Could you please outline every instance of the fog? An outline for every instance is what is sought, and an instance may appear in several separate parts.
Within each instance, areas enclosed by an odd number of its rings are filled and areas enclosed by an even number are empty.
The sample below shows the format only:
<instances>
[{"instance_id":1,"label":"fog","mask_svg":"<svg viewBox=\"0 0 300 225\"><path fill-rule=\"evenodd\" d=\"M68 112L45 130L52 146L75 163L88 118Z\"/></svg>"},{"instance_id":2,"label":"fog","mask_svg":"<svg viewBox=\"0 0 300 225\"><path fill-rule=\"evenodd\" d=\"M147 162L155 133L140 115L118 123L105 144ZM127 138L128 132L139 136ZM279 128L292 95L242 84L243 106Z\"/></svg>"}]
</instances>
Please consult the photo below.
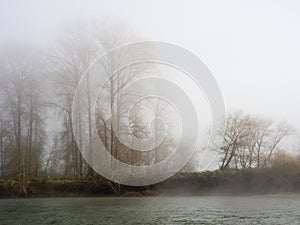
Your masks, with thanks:
<instances>
[{"instance_id":1,"label":"fog","mask_svg":"<svg viewBox=\"0 0 300 225\"><path fill-rule=\"evenodd\" d=\"M300 19L299 10L300 6L297 1L253 1L249 2L229 1L190 1L184 4L179 1L153 1L149 2L143 1L47 1L1 1L0 14L0 44L2 48L8 44L15 43L31 43L47 48L56 39L59 32L71 21L89 20L94 18L119 21L136 30L147 39L164 41L179 45L195 53L212 71L223 93L227 109L241 109L265 115L273 118L287 121L299 129L300 123L299 115L300 111L299 101L300 91L299 86L300 82L298 60L300 56L300 33L298 27Z\"/></svg>"},{"instance_id":2,"label":"fog","mask_svg":"<svg viewBox=\"0 0 300 225\"><path fill-rule=\"evenodd\" d=\"M241 1L237 0L160 0L45 0L0 0L0 224L245 224L299 224L300 190L300 88L300 1L292 0Z\"/></svg>"},{"instance_id":3,"label":"fog","mask_svg":"<svg viewBox=\"0 0 300 225\"><path fill-rule=\"evenodd\" d=\"M226 112L241 110L278 122L285 121L298 130L300 129L300 91L299 87L300 83L298 60L300 56L300 32L298 28L300 21L300 4L295 1L278 2L264 1L241 2L237 1L190 1L184 4L180 1L167 1L161 2L157 0L149 2L143 1L44 1L0 1L0 49L5 59L5 52L9 47L24 46L38 47L46 55L51 55L58 48L58 44L68 31L78 27L77 33L86 32L85 24L102 23L109 27L122 27L131 32L139 40L156 40L174 44L182 47L192 52L200 58L213 74L220 88L225 102ZM49 154L53 147L55 134L61 129L61 124L55 119L47 119L45 123L47 136L45 155ZM298 149L299 140L294 136L283 141L285 149L294 152ZM42 78L48 88L53 84L48 79L49 73ZM122 44L133 41L125 37ZM188 88L193 89L189 84L183 84ZM54 98L49 90L48 95ZM55 114L49 109L50 115ZM67 49L62 48L62 52Z\"/></svg>"}]
</instances>

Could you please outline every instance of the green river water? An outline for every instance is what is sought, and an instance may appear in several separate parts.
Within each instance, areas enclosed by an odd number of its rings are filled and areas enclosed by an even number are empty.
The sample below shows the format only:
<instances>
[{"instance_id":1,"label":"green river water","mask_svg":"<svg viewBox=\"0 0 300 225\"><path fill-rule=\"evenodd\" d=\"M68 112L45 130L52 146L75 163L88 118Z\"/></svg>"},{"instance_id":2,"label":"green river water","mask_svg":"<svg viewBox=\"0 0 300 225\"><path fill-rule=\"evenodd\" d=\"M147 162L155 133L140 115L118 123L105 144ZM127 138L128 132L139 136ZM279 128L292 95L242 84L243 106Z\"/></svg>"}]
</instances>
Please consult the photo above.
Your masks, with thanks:
<instances>
[{"instance_id":1,"label":"green river water","mask_svg":"<svg viewBox=\"0 0 300 225\"><path fill-rule=\"evenodd\" d=\"M16 199L0 199L0 225L28 224L32 225L53 224L67 224L76 225L99 224L171 224L247 224L300 224L300 196L295 195L293 196L264 196L242 197L117 197L61 198L38 198Z\"/></svg>"}]
</instances>

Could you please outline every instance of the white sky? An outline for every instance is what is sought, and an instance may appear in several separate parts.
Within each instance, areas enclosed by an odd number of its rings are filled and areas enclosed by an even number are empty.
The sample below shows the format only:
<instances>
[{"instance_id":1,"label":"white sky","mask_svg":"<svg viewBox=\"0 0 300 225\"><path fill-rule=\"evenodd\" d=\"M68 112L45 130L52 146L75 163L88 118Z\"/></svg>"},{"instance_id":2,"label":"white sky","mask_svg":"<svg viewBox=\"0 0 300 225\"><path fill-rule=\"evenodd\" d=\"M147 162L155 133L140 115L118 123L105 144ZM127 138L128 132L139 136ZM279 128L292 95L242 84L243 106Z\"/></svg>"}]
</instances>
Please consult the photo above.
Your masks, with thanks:
<instances>
[{"instance_id":1,"label":"white sky","mask_svg":"<svg viewBox=\"0 0 300 225\"><path fill-rule=\"evenodd\" d=\"M214 1L161 1L157 0L101 1L11 1L0 0L0 45L4 46L12 41L23 42L29 41L43 45L47 45L55 37L55 33L63 27L65 23L78 17L86 19L91 17L110 18L123 21L128 25L149 39L164 41L179 45L195 53L210 69L218 82L224 97L227 110L239 109L264 115L272 118L286 120L300 130L300 7L300 1Z\"/></svg>"}]
</instances>

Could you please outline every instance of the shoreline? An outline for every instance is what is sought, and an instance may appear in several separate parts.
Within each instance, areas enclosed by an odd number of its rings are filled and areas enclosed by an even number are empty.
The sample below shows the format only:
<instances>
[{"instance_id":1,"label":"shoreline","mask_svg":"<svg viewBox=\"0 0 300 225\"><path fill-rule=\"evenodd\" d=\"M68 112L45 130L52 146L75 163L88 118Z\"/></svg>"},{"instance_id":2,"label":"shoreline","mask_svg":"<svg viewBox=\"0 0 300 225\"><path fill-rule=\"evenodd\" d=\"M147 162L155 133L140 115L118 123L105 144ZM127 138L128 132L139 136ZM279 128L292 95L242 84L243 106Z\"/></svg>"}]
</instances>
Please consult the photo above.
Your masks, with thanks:
<instances>
[{"instance_id":1,"label":"shoreline","mask_svg":"<svg viewBox=\"0 0 300 225\"><path fill-rule=\"evenodd\" d=\"M99 176L91 177L74 177L70 178L64 177L58 177L36 178L28 179L26 183L26 194L21 194L20 189L20 183L15 179L10 178L0 179L0 198L37 197L101 197L124 196L128 197L147 196L254 196L298 196L300 195L300 171L287 177L287 171L282 170L275 173L270 169L260 169L258 170L253 169L249 170L223 170L209 171L198 173L179 173L163 182L147 186L129 186L116 184Z\"/></svg>"},{"instance_id":2,"label":"shoreline","mask_svg":"<svg viewBox=\"0 0 300 225\"><path fill-rule=\"evenodd\" d=\"M179 195L150 195L152 196L146 195L135 196L115 195L78 195L74 194L64 195L58 195L48 196L44 195L22 196L2 196L1 195L0 200L9 199L37 199L58 198L178 198L201 197L205 198L209 197L224 198L228 197L239 198L245 198L249 197L258 198L264 197L269 198L300 198L300 192L294 193L286 193L264 194L257 194L231 195Z\"/></svg>"}]
</instances>

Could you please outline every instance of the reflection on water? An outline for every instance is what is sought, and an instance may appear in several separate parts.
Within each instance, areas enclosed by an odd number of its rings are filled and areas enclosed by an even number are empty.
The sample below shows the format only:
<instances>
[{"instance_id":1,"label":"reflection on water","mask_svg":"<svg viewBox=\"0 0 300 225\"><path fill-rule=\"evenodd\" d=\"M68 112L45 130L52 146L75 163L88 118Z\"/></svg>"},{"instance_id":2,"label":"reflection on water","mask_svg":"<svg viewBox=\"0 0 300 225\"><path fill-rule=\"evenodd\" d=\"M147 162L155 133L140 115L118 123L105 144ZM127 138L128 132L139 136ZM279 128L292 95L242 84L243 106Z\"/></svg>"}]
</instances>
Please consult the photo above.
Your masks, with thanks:
<instances>
[{"instance_id":1,"label":"reflection on water","mask_svg":"<svg viewBox=\"0 0 300 225\"><path fill-rule=\"evenodd\" d=\"M268 196L260 197L253 197L129 197L77 198L58 198L12 199L0 199L0 225L23 224L70 224L74 225L95 224L300 224L300 196Z\"/></svg>"}]
</instances>

